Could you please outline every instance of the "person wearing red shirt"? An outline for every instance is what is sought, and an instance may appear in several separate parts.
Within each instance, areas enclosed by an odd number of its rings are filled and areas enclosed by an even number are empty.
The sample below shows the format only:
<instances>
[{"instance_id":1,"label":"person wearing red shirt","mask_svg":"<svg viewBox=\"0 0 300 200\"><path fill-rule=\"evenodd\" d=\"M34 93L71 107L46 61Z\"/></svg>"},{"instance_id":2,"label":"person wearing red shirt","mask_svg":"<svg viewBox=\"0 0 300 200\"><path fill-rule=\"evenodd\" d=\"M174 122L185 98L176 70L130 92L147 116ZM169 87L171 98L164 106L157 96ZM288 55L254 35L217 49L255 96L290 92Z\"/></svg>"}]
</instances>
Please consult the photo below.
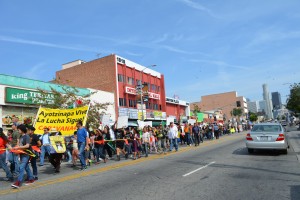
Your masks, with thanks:
<instances>
[{"instance_id":1,"label":"person wearing red shirt","mask_svg":"<svg viewBox=\"0 0 300 200\"><path fill-rule=\"evenodd\" d=\"M10 147L9 143L8 145L8 140L6 136L3 132L3 130L4 129L0 128L0 164L1 168L5 171L6 175L6 176L5 180L9 181L13 181L13 176L8 167L6 163L6 147Z\"/></svg>"}]
</instances>

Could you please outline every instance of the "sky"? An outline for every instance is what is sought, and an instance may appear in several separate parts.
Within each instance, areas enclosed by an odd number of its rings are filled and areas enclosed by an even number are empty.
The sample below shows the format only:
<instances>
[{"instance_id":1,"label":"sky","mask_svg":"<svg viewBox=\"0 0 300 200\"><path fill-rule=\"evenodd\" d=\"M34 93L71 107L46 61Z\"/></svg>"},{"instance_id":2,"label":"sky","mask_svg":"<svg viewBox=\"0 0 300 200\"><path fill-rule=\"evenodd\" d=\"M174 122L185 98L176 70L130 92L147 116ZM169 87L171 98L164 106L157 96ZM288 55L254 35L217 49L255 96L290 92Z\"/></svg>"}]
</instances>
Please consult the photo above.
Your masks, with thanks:
<instances>
[{"instance_id":1,"label":"sky","mask_svg":"<svg viewBox=\"0 0 300 200\"><path fill-rule=\"evenodd\" d=\"M127 59L144 66L157 65L152 69L164 74L165 78L166 95L170 97L177 95L180 99L190 102L200 101L201 96L232 91L237 91L239 96L243 96L252 100L262 100L262 84L267 83L270 93L278 91L281 95L284 104L289 93L290 84L300 82L300 1L296 0L226 0L87 0L53 0L49 1L33 0L0 0L0 73L45 81L49 81L55 78L55 72L62 69L62 64L79 59L89 61L112 54L116 54Z\"/></svg>"}]
</instances>

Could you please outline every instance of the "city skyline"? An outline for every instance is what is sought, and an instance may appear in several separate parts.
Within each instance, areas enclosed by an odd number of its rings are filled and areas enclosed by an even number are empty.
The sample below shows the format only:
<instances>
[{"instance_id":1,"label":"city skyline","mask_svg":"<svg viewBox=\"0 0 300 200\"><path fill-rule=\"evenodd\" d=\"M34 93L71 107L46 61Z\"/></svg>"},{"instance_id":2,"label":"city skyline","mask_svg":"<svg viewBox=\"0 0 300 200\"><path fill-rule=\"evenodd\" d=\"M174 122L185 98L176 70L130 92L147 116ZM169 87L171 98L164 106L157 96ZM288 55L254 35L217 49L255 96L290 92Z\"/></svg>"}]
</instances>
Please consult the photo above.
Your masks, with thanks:
<instances>
[{"instance_id":1,"label":"city skyline","mask_svg":"<svg viewBox=\"0 0 300 200\"><path fill-rule=\"evenodd\" d=\"M92 1L88 4L80 1L22 2L0 1L0 15L4 20L0 29L0 63L1 73L11 75L46 81L52 80L55 76L55 72L61 69L62 64L79 59L90 61L113 53L144 66L156 65L155 70L165 75L166 96L172 97L176 95L181 99L191 102L200 101L201 96L232 91L237 91L239 95L255 100L261 100L261 85L267 82L270 92L276 91L280 93L284 105L289 91L289 85L299 81L300 73L298 65L300 58L298 54L300 33L299 27L300 17L297 9L300 5L298 1L282 2L278 1L224 2L219 0L212 2L185 0L170 0L155 2L147 0L126 2L118 0L112 1L105 0L100 2Z\"/></svg>"}]
</instances>

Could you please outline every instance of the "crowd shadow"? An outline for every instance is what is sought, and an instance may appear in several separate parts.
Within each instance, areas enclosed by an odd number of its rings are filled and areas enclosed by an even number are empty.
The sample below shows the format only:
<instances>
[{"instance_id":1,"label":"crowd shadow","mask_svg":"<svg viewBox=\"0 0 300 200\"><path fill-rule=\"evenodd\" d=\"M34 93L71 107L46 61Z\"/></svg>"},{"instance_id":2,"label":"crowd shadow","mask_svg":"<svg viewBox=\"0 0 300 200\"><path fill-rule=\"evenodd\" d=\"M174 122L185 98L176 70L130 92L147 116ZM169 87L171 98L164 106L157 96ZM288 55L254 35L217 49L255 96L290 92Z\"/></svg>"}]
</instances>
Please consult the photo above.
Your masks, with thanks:
<instances>
[{"instance_id":1,"label":"crowd shadow","mask_svg":"<svg viewBox=\"0 0 300 200\"><path fill-rule=\"evenodd\" d=\"M284 154L279 150L254 150L254 152L250 154L249 152L248 154L248 151L246 147L242 148L240 148L233 151L233 154L236 155L247 155L264 156L279 156Z\"/></svg>"}]
</instances>

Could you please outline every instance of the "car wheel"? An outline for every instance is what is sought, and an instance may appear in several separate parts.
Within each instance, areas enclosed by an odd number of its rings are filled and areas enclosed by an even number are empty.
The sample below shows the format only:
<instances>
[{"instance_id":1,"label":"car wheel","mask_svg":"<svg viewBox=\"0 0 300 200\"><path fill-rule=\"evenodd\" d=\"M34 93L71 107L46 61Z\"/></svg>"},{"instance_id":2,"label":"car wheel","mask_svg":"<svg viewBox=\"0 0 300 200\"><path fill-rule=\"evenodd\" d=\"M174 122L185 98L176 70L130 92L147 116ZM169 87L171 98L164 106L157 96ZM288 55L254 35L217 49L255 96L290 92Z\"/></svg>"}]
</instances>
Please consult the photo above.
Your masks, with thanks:
<instances>
[{"instance_id":1,"label":"car wheel","mask_svg":"<svg viewBox=\"0 0 300 200\"><path fill-rule=\"evenodd\" d=\"M252 154L254 151L254 149L249 149L248 147L248 153Z\"/></svg>"},{"instance_id":2,"label":"car wheel","mask_svg":"<svg viewBox=\"0 0 300 200\"><path fill-rule=\"evenodd\" d=\"M289 150L285 149L281 152L286 155L288 152L288 151Z\"/></svg>"}]
</instances>

